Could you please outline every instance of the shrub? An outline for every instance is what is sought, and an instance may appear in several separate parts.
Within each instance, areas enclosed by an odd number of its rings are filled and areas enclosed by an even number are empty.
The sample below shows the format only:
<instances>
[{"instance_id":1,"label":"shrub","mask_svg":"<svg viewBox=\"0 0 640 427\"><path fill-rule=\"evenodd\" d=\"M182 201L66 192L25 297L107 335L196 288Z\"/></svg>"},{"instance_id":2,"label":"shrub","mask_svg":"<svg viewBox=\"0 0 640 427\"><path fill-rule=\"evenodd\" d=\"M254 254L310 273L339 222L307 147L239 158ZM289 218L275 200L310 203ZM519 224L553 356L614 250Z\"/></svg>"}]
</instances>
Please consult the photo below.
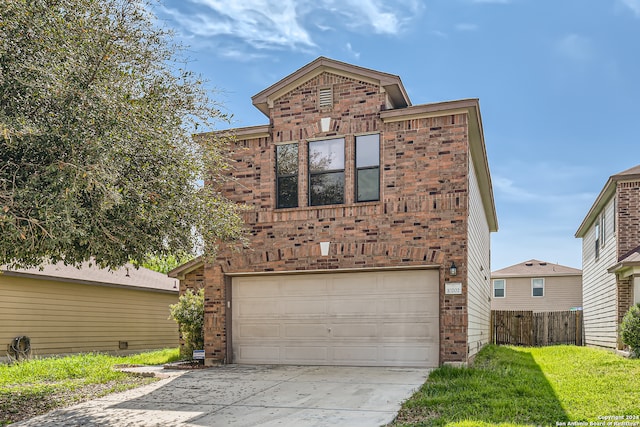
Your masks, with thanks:
<instances>
[{"instance_id":1,"label":"shrub","mask_svg":"<svg viewBox=\"0 0 640 427\"><path fill-rule=\"evenodd\" d=\"M170 306L171 313L170 317L178 323L181 334L185 344L181 348L181 356L191 359L194 349L204 349L204 289L200 289L196 294L190 289L180 296L178 303Z\"/></svg>"},{"instance_id":2,"label":"shrub","mask_svg":"<svg viewBox=\"0 0 640 427\"><path fill-rule=\"evenodd\" d=\"M631 348L632 357L640 357L640 303L631 307L624 317L621 326L621 337L623 342Z\"/></svg>"}]
</instances>

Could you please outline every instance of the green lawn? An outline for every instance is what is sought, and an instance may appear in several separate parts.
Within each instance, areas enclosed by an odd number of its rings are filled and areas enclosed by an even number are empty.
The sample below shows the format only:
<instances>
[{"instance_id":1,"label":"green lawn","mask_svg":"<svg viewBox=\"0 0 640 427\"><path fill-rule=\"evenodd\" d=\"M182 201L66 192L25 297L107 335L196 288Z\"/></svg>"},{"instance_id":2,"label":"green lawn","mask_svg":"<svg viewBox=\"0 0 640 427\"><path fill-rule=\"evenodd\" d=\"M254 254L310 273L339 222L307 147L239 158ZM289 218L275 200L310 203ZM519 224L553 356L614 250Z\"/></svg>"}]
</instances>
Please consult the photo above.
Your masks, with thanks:
<instances>
[{"instance_id":1,"label":"green lawn","mask_svg":"<svg viewBox=\"0 0 640 427\"><path fill-rule=\"evenodd\" d=\"M0 364L0 426L43 413L55 408L102 396L115 391L121 391L151 382L156 379L132 376L113 368L117 365L130 364L155 365L168 363L179 359L179 350L175 348L122 357L99 354L86 354L64 357L41 358L9 365Z\"/></svg>"},{"instance_id":2,"label":"green lawn","mask_svg":"<svg viewBox=\"0 0 640 427\"><path fill-rule=\"evenodd\" d=\"M428 380L403 406L393 426L484 426L567 425L577 422L596 423L625 422L640 427L640 359L626 359L611 352L591 348L570 346L554 346L538 348L528 348L490 345L481 350L472 367L466 368L441 367L432 372ZM624 417L616 420L599 418L608 416Z\"/></svg>"}]
</instances>

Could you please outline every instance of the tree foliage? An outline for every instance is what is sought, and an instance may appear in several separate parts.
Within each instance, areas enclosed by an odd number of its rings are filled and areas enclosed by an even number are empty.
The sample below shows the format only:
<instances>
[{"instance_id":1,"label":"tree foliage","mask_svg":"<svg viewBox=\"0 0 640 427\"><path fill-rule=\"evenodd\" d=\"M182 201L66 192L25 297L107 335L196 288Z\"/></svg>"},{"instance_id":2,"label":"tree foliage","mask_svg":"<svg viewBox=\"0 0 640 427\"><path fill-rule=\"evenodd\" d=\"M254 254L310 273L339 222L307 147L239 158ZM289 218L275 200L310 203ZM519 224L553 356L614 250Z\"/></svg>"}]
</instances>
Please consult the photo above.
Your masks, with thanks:
<instances>
[{"instance_id":1,"label":"tree foliage","mask_svg":"<svg viewBox=\"0 0 640 427\"><path fill-rule=\"evenodd\" d=\"M640 304L636 304L630 308L628 312L625 315L621 324L621 338L624 344L628 345L630 348L634 357L640 357Z\"/></svg>"},{"instance_id":2,"label":"tree foliage","mask_svg":"<svg viewBox=\"0 0 640 427\"><path fill-rule=\"evenodd\" d=\"M200 289L196 294L189 288L184 294L180 296L178 303L170 306L171 318L178 323L181 335L185 343L184 347L180 348L183 356L191 358L193 350L204 349L204 289Z\"/></svg>"},{"instance_id":3,"label":"tree foliage","mask_svg":"<svg viewBox=\"0 0 640 427\"><path fill-rule=\"evenodd\" d=\"M31 267L46 261L74 264L93 258L102 266L117 267L131 260L142 263L147 253L191 252L198 242L205 245L215 241L243 239L242 224L236 207L210 187L195 185L206 177L221 178L227 166L224 154L228 140L213 132L195 142L192 136L197 129L211 129L215 122L228 119L211 100L201 80L181 66L181 48L173 42L170 32L155 25L151 4L141 0L5 0L0 3L0 234L0 264Z\"/></svg>"},{"instance_id":4,"label":"tree foliage","mask_svg":"<svg viewBox=\"0 0 640 427\"><path fill-rule=\"evenodd\" d=\"M165 274L179 266L191 261L194 257L194 255L187 253L182 252L175 254L172 253L163 255L161 254L148 254L145 258L141 266L148 269Z\"/></svg>"}]
</instances>

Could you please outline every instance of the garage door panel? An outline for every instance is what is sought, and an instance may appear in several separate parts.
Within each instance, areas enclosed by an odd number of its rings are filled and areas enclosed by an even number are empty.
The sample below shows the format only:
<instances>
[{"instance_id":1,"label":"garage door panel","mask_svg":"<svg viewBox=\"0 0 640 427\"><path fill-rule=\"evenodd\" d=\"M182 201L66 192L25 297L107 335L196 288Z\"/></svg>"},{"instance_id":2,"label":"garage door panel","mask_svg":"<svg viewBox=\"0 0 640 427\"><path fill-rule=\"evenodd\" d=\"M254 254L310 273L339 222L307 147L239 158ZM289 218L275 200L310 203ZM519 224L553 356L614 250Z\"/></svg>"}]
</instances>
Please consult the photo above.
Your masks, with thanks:
<instances>
[{"instance_id":1,"label":"garage door panel","mask_svg":"<svg viewBox=\"0 0 640 427\"><path fill-rule=\"evenodd\" d=\"M281 358L280 347L278 346L261 345L258 343L255 345L242 345L237 348L237 358L246 361L243 363L268 363L267 360L277 360Z\"/></svg>"},{"instance_id":2,"label":"garage door panel","mask_svg":"<svg viewBox=\"0 0 640 427\"><path fill-rule=\"evenodd\" d=\"M279 317L279 313L281 312L280 303L277 299L265 299L252 298L245 300L241 300L234 308L234 314L239 318L248 318Z\"/></svg>"},{"instance_id":3,"label":"garage door panel","mask_svg":"<svg viewBox=\"0 0 640 427\"><path fill-rule=\"evenodd\" d=\"M339 315L352 316L371 315L372 312L377 313L375 309L379 302L373 298L366 298L354 296L350 298L345 298L339 295L338 299L332 299L329 306L328 311L329 314L338 316Z\"/></svg>"},{"instance_id":4,"label":"garage door panel","mask_svg":"<svg viewBox=\"0 0 640 427\"><path fill-rule=\"evenodd\" d=\"M438 365L439 355L439 271L422 270L288 275L261 277L234 277L232 283L232 328L233 362L240 363L376 366L403 366L432 367Z\"/></svg>"},{"instance_id":5,"label":"garage door panel","mask_svg":"<svg viewBox=\"0 0 640 427\"><path fill-rule=\"evenodd\" d=\"M379 336L378 329L378 325L374 323L362 323L358 324L350 323L338 323L332 322L330 326L331 332L330 333L332 337L341 338L368 339L375 339Z\"/></svg>"},{"instance_id":6,"label":"garage door panel","mask_svg":"<svg viewBox=\"0 0 640 427\"><path fill-rule=\"evenodd\" d=\"M326 339L328 333L326 325L322 324L301 324L297 323L295 324L285 325L284 329L285 333L284 337L290 339L288 338L297 339L303 339L305 338L310 339L319 338Z\"/></svg>"},{"instance_id":7,"label":"garage door panel","mask_svg":"<svg viewBox=\"0 0 640 427\"><path fill-rule=\"evenodd\" d=\"M279 283L281 294L284 296L294 296L327 295L329 291L327 283L313 279L304 279L303 276L296 276L297 280L293 281L288 277L283 277L281 282Z\"/></svg>"},{"instance_id":8,"label":"garage door panel","mask_svg":"<svg viewBox=\"0 0 640 427\"><path fill-rule=\"evenodd\" d=\"M431 337L437 336L439 327L437 323L432 323L422 321L424 322L401 322L387 323L383 324L381 332L382 337L387 338L391 338L400 337L412 339L427 339Z\"/></svg>"},{"instance_id":9,"label":"garage door panel","mask_svg":"<svg viewBox=\"0 0 640 427\"><path fill-rule=\"evenodd\" d=\"M378 359L378 350L377 346L343 346L345 347L334 348L333 353L333 360L338 364L358 364L367 365L374 364Z\"/></svg>"},{"instance_id":10,"label":"garage door panel","mask_svg":"<svg viewBox=\"0 0 640 427\"><path fill-rule=\"evenodd\" d=\"M284 349L284 353L283 362L295 364L324 364L328 358L328 348L323 346L286 346Z\"/></svg>"},{"instance_id":11,"label":"garage door panel","mask_svg":"<svg viewBox=\"0 0 640 427\"><path fill-rule=\"evenodd\" d=\"M236 337L242 339L265 338L279 338L281 335L281 331L280 324L267 324L263 323L259 324L243 323L238 328L235 332Z\"/></svg>"},{"instance_id":12,"label":"garage door panel","mask_svg":"<svg viewBox=\"0 0 640 427\"><path fill-rule=\"evenodd\" d=\"M383 304L382 313L385 315L400 315L407 316L425 313L428 309L431 312L438 307L438 299L435 299L414 294L410 294L404 298L400 298L395 295L384 299Z\"/></svg>"},{"instance_id":13,"label":"garage door panel","mask_svg":"<svg viewBox=\"0 0 640 427\"><path fill-rule=\"evenodd\" d=\"M304 317L313 316L325 316L327 313L327 301L312 299L305 299L294 298L290 299L283 300L283 310L281 313L286 316L300 316Z\"/></svg>"}]
</instances>

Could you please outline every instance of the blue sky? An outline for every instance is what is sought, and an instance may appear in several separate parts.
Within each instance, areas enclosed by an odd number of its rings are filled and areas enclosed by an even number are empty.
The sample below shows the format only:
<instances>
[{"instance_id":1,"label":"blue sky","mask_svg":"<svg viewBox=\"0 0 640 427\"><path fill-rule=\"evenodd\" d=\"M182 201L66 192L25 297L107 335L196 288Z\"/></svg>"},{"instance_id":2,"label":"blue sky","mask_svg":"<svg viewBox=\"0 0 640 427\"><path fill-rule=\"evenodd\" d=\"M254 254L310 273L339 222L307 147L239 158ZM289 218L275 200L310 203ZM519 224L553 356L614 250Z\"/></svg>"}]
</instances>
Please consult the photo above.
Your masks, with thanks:
<instances>
[{"instance_id":1,"label":"blue sky","mask_svg":"<svg viewBox=\"0 0 640 427\"><path fill-rule=\"evenodd\" d=\"M267 124L269 120L251 104L251 97L319 56L327 57L400 76L413 105L465 98L479 98L500 229L492 235L492 271L533 258L581 268L581 241L573 236L609 176L640 164L640 141L637 128L640 121L640 0L230 0L167 0L153 9L163 23L176 31L178 40L187 45L188 67L208 80L215 97L234 118L233 127Z\"/></svg>"}]
</instances>

